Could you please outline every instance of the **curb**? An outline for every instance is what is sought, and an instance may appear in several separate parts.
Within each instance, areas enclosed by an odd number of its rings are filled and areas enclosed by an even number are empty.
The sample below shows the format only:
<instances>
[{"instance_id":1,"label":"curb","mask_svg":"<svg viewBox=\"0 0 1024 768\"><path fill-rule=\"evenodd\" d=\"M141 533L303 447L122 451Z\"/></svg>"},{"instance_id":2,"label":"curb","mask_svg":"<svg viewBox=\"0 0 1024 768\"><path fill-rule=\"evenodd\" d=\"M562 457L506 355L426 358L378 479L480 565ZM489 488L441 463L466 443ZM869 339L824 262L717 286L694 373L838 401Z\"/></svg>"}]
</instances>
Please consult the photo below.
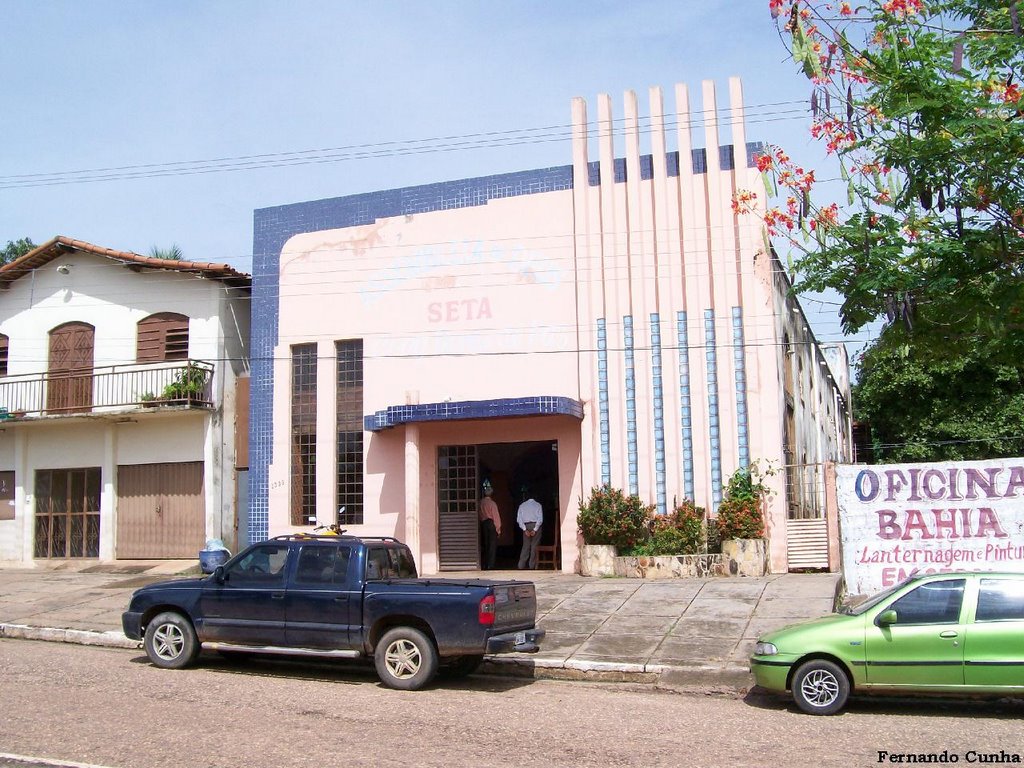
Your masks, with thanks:
<instances>
[{"instance_id":1,"label":"curb","mask_svg":"<svg viewBox=\"0 0 1024 768\"><path fill-rule=\"evenodd\" d=\"M51 628L12 624L0 624L0 638L12 638L59 642L91 646L132 649L141 648L141 643L128 639L122 632L116 631L101 632L80 630Z\"/></svg>"},{"instance_id":2,"label":"curb","mask_svg":"<svg viewBox=\"0 0 1024 768\"><path fill-rule=\"evenodd\" d=\"M558 680L632 683L649 685L670 690L683 691L696 687L745 693L754 683L747 668L733 664L718 666L676 666L598 661L575 661L570 659L487 657L479 672L505 676ZM0 638L22 639L134 650L142 649L142 643L128 638L120 631L101 632L0 623Z\"/></svg>"}]
</instances>

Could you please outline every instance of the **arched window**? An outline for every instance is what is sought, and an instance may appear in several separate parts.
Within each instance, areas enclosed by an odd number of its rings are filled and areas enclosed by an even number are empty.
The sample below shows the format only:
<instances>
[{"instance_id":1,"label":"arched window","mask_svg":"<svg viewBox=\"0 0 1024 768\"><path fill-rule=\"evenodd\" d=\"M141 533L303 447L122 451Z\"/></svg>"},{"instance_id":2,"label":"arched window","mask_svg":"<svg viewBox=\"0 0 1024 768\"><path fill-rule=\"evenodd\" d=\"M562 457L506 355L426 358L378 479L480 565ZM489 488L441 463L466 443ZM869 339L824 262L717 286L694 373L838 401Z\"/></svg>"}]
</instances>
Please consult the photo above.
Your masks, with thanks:
<instances>
[{"instance_id":1,"label":"arched window","mask_svg":"<svg viewBox=\"0 0 1024 768\"><path fill-rule=\"evenodd\" d=\"M184 360L188 358L189 318L180 314L167 312L150 315L139 322L137 328L137 363L149 362Z\"/></svg>"},{"instance_id":2,"label":"arched window","mask_svg":"<svg viewBox=\"0 0 1024 768\"><path fill-rule=\"evenodd\" d=\"M0 376L6 376L8 372L8 352L9 340L8 335L0 334Z\"/></svg>"}]
</instances>

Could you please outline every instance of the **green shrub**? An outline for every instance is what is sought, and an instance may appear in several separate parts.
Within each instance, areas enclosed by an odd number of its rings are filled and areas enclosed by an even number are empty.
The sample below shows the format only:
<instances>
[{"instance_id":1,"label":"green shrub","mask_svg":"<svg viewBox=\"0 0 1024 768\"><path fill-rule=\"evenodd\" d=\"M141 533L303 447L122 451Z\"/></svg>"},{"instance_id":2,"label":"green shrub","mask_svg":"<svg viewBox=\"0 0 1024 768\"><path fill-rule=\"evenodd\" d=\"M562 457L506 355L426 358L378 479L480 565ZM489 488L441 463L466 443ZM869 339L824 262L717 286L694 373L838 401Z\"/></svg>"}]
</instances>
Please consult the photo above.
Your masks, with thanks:
<instances>
[{"instance_id":1,"label":"green shrub","mask_svg":"<svg viewBox=\"0 0 1024 768\"><path fill-rule=\"evenodd\" d=\"M662 516L654 516L650 526L650 535L648 539L631 548L627 554L634 556L652 556L697 554L706 551L706 537L705 510L686 499L682 504L677 505L670 514Z\"/></svg>"},{"instance_id":2,"label":"green shrub","mask_svg":"<svg viewBox=\"0 0 1024 768\"><path fill-rule=\"evenodd\" d=\"M755 461L748 468L736 470L728 482L724 499L718 506L716 524L719 540L764 538L765 532L765 524L763 510L765 502L770 493L770 489L763 481L764 477L773 473L770 468L763 474Z\"/></svg>"},{"instance_id":3,"label":"green shrub","mask_svg":"<svg viewBox=\"0 0 1024 768\"><path fill-rule=\"evenodd\" d=\"M650 533L648 528L653 512L653 506L646 505L635 495L625 496L622 491L608 485L592 488L590 496L585 502L581 500L577 520L579 530L586 544L613 545L621 549L626 549L646 540Z\"/></svg>"}]
</instances>

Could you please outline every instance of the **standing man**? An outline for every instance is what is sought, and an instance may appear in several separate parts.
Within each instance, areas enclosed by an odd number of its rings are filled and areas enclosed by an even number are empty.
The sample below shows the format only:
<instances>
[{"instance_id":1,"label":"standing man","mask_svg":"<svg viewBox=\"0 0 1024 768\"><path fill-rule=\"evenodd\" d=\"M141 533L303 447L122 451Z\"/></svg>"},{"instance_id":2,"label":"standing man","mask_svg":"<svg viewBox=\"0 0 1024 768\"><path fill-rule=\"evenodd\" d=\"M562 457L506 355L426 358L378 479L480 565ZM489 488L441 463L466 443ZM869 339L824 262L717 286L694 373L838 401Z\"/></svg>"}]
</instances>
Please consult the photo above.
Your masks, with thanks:
<instances>
[{"instance_id":1,"label":"standing man","mask_svg":"<svg viewBox=\"0 0 1024 768\"><path fill-rule=\"evenodd\" d=\"M528 487L524 485L521 490L523 500L517 511L517 524L523 532L523 543L518 565L519 569L529 568L535 570L537 563L537 548L540 542L541 527L543 523L543 509L540 503L533 498Z\"/></svg>"},{"instance_id":2,"label":"standing man","mask_svg":"<svg viewBox=\"0 0 1024 768\"><path fill-rule=\"evenodd\" d=\"M493 489L489 479L485 479L483 485L483 496L478 507L478 511L481 528L483 549L482 556L483 569L494 569L496 561L497 539L501 531L501 518L497 505L492 497Z\"/></svg>"}]
</instances>

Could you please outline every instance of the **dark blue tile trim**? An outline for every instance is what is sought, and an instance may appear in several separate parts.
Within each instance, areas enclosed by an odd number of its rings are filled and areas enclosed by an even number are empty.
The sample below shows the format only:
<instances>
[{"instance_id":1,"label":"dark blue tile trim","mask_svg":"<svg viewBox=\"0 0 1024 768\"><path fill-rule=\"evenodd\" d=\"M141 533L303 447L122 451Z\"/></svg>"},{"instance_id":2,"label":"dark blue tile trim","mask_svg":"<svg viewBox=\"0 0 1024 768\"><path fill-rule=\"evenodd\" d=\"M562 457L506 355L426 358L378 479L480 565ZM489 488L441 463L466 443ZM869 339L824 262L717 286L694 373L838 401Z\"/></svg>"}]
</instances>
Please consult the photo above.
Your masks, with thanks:
<instances>
[{"instance_id":1,"label":"dark blue tile trim","mask_svg":"<svg viewBox=\"0 0 1024 768\"><path fill-rule=\"evenodd\" d=\"M707 172L706 150L702 148L691 149L691 166L693 174L703 174ZM735 165L735 154L733 145L719 146L719 162L722 170L733 170ZM678 177L680 172L680 160L678 151L666 152L666 177ZM748 142L746 146L747 166L753 168L757 156L763 153L765 145L761 142ZM640 156L640 174L642 180L650 180L653 176L653 156L649 154ZM615 183L625 183L627 176L625 158L616 158L613 163ZM590 186L598 186L600 182L600 165L598 161L593 161L588 164L588 182Z\"/></svg>"},{"instance_id":2,"label":"dark blue tile trim","mask_svg":"<svg viewBox=\"0 0 1024 768\"><path fill-rule=\"evenodd\" d=\"M499 418L544 415L566 415L583 420L583 405L580 401L558 396L532 396L528 397L391 406L364 418L364 428L368 431L377 432L406 423Z\"/></svg>"}]
</instances>

